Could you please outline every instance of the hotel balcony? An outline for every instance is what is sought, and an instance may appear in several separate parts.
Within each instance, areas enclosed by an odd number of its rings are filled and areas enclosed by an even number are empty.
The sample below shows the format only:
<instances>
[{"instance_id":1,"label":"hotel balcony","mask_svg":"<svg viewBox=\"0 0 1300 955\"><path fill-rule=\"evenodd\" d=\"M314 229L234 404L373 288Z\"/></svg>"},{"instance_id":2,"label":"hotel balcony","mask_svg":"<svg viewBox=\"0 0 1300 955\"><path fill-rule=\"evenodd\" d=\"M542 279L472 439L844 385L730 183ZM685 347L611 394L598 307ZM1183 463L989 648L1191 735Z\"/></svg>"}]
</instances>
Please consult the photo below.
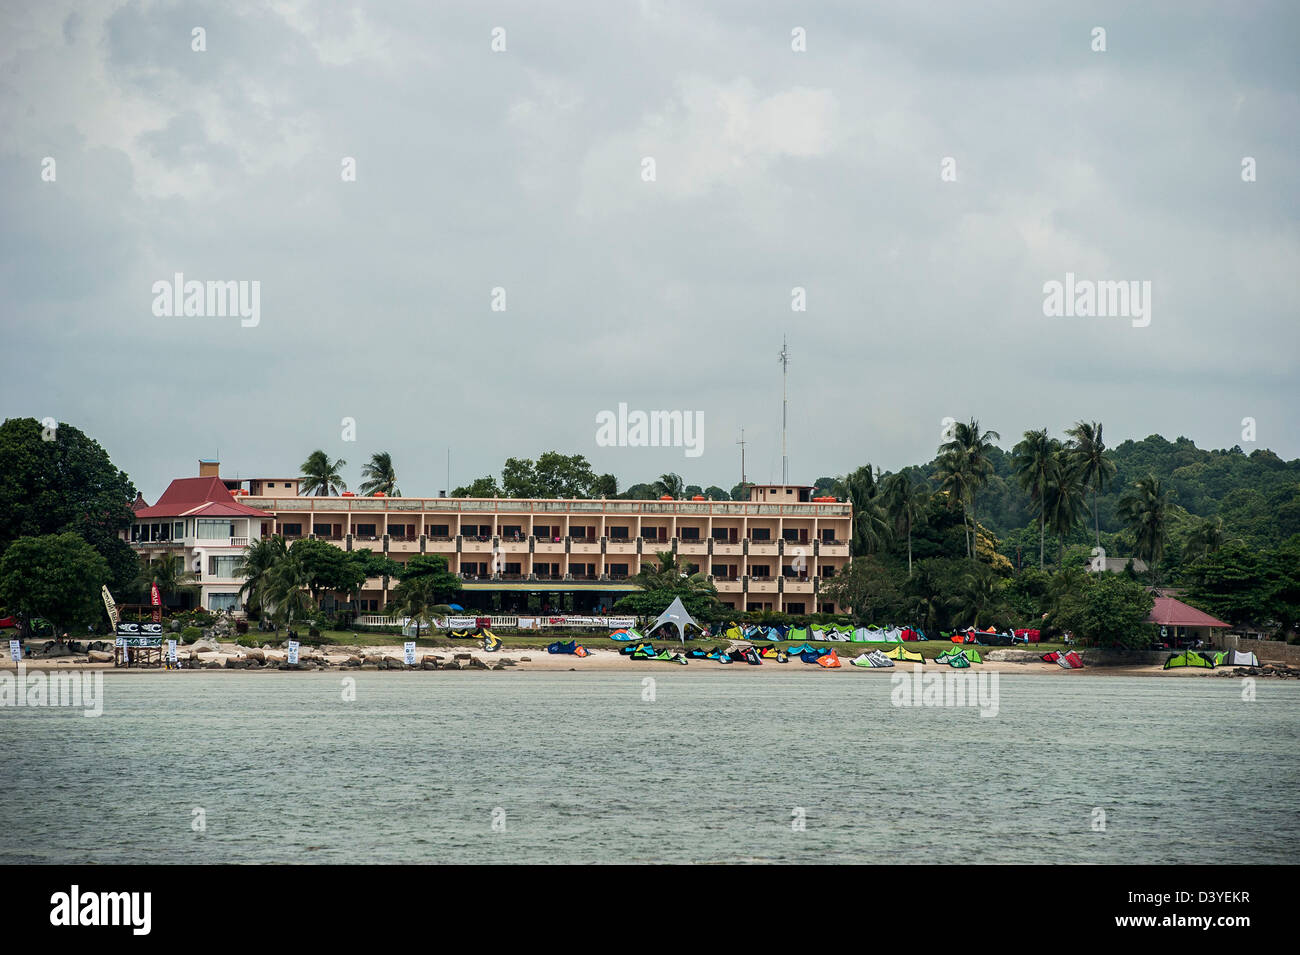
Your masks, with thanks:
<instances>
[{"instance_id":1,"label":"hotel balcony","mask_svg":"<svg viewBox=\"0 0 1300 955\"><path fill-rule=\"evenodd\" d=\"M723 542L714 540L714 556L741 556L743 545L739 542Z\"/></svg>"},{"instance_id":2,"label":"hotel balcony","mask_svg":"<svg viewBox=\"0 0 1300 955\"><path fill-rule=\"evenodd\" d=\"M596 555L600 554L600 545L599 541L583 539L581 540L575 539L571 542L570 549L570 553L577 555Z\"/></svg>"},{"instance_id":3,"label":"hotel balcony","mask_svg":"<svg viewBox=\"0 0 1300 955\"><path fill-rule=\"evenodd\" d=\"M678 546L678 554L683 555L706 556L708 553L708 542L701 540L692 540L690 541L679 541Z\"/></svg>"},{"instance_id":4,"label":"hotel balcony","mask_svg":"<svg viewBox=\"0 0 1300 955\"><path fill-rule=\"evenodd\" d=\"M775 595L777 592L778 584L776 578L760 578L750 577L748 583L748 593L752 595L754 594Z\"/></svg>"},{"instance_id":5,"label":"hotel balcony","mask_svg":"<svg viewBox=\"0 0 1300 955\"><path fill-rule=\"evenodd\" d=\"M841 557L847 559L849 556L849 544L845 542L821 542L818 548L818 555L821 557Z\"/></svg>"},{"instance_id":6,"label":"hotel balcony","mask_svg":"<svg viewBox=\"0 0 1300 955\"><path fill-rule=\"evenodd\" d=\"M536 539L534 546L534 554L563 554L565 551L565 544L563 540L557 541L553 539Z\"/></svg>"},{"instance_id":7,"label":"hotel balcony","mask_svg":"<svg viewBox=\"0 0 1300 955\"><path fill-rule=\"evenodd\" d=\"M466 538L462 538L461 545L461 552L465 554L481 554L488 555L492 553L493 546L491 540L483 540Z\"/></svg>"},{"instance_id":8,"label":"hotel balcony","mask_svg":"<svg viewBox=\"0 0 1300 955\"><path fill-rule=\"evenodd\" d=\"M419 549L419 542L417 537L410 537L394 535L389 537L389 553L418 553Z\"/></svg>"},{"instance_id":9,"label":"hotel balcony","mask_svg":"<svg viewBox=\"0 0 1300 955\"><path fill-rule=\"evenodd\" d=\"M783 590L786 595L812 595L814 592L814 582L809 578L784 577Z\"/></svg>"},{"instance_id":10,"label":"hotel balcony","mask_svg":"<svg viewBox=\"0 0 1300 955\"><path fill-rule=\"evenodd\" d=\"M777 556L779 544L774 541L758 541L750 540L748 551L751 558L757 556Z\"/></svg>"},{"instance_id":11,"label":"hotel balcony","mask_svg":"<svg viewBox=\"0 0 1300 955\"><path fill-rule=\"evenodd\" d=\"M606 543L606 555L636 555L636 542L624 539L608 539Z\"/></svg>"},{"instance_id":12,"label":"hotel balcony","mask_svg":"<svg viewBox=\"0 0 1300 955\"><path fill-rule=\"evenodd\" d=\"M512 538L507 539L503 539L500 546L502 552L511 555L520 555L529 553L529 544L527 540L522 538L518 539Z\"/></svg>"}]
</instances>

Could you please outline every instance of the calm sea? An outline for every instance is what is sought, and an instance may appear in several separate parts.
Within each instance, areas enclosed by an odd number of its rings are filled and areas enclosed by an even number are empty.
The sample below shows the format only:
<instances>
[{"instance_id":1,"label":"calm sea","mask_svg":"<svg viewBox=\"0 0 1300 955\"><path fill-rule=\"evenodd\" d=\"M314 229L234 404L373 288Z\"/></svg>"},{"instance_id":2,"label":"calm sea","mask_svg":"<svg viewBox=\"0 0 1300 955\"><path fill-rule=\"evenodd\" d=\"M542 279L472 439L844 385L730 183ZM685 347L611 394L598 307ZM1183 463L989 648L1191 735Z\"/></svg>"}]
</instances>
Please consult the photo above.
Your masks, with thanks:
<instances>
[{"instance_id":1,"label":"calm sea","mask_svg":"<svg viewBox=\"0 0 1300 955\"><path fill-rule=\"evenodd\" d=\"M1300 860L1300 683L1258 681L1256 701L1243 703L1239 680L1001 675L998 716L983 719L975 709L893 707L887 674L714 672L664 667L648 701L642 673L354 673L356 701L343 701L342 673L109 675L102 718L84 718L79 710L0 708L0 863L764 862L1294 863Z\"/></svg>"}]
</instances>

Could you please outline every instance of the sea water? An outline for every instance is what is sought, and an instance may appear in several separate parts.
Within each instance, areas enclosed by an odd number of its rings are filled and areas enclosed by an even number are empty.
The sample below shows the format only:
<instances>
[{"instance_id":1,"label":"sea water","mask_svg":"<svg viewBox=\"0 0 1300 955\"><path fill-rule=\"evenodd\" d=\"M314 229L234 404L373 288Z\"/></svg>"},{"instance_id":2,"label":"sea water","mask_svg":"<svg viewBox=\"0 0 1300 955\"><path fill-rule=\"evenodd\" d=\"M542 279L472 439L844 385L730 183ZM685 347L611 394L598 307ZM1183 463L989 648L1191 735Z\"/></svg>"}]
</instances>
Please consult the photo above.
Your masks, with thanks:
<instances>
[{"instance_id":1,"label":"sea water","mask_svg":"<svg viewBox=\"0 0 1300 955\"><path fill-rule=\"evenodd\" d=\"M1001 674L996 717L968 708L893 706L888 673L693 671L667 665L646 684L647 672L389 672L109 674L98 719L67 708L0 708L0 863L311 863L476 862L1300 863L1300 683L1259 680L1254 700L1244 700L1240 679Z\"/></svg>"}]
</instances>

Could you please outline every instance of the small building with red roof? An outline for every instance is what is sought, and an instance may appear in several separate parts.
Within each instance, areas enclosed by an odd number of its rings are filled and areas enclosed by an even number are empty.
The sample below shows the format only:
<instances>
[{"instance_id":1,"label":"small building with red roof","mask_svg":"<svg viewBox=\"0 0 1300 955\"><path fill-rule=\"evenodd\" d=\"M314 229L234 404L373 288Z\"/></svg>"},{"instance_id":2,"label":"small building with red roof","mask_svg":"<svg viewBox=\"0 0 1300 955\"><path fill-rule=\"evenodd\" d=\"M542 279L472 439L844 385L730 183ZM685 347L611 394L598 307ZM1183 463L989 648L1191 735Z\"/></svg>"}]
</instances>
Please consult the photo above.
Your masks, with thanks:
<instances>
[{"instance_id":1,"label":"small building with red roof","mask_svg":"<svg viewBox=\"0 0 1300 955\"><path fill-rule=\"evenodd\" d=\"M1166 641L1199 639L1212 645L1215 630L1227 630L1231 625L1170 596L1156 594L1154 607L1146 620L1162 628L1162 636Z\"/></svg>"}]
</instances>

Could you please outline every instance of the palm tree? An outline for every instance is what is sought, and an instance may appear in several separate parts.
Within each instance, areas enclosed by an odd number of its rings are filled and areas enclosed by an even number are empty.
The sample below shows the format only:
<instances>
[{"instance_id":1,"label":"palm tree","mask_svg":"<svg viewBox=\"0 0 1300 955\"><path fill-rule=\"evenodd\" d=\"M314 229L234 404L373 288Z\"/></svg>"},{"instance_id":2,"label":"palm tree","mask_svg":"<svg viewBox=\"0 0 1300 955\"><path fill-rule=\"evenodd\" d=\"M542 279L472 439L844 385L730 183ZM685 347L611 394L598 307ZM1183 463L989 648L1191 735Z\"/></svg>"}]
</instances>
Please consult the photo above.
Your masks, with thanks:
<instances>
[{"instance_id":1,"label":"palm tree","mask_svg":"<svg viewBox=\"0 0 1300 955\"><path fill-rule=\"evenodd\" d=\"M851 503L853 516L850 552L852 556L861 556L877 552L889 540L889 525L880 501L877 474L868 463L835 481L835 495Z\"/></svg>"},{"instance_id":2,"label":"palm tree","mask_svg":"<svg viewBox=\"0 0 1300 955\"><path fill-rule=\"evenodd\" d=\"M1030 496L1032 509L1038 513L1040 526L1040 570L1044 568L1045 530L1047 519L1047 510L1044 504L1044 496L1053 466L1057 444L1044 429L1024 432L1023 438L1013 449L1015 473L1019 484Z\"/></svg>"},{"instance_id":3,"label":"palm tree","mask_svg":"<svg viewBox=\"0 0 1300 955\"><path fill-rule=\"evenodd\" d=\"M682 564L676 555L669 551L659 551L656 564L645 563L630 582L646 591L665 589L684 590L689 593L702 592L712 592L716 589L709 583L707 575L699 571L691 572L688 566Z\"/></svg>"},{"instance_id":4,"label":"palm tree","mask_svg":"<svg viewBox=\"0 0 1300 955\"><path fill-rule=\"evenodd\" d=\"M990 456L994 440L1000 440L1000 434L994 431L981 432L978 420L972 419L967 423L955 423L952 439L941 446L940 451L959 455L957 459L966 472L965 488L969 502L973 537L977 528L976 492L986 484L994 469Z\"/></svg>"},{"instance_id":5,"label":"palm tree","mask_svg":"<svg viewBox=\"0 0 1300 955\"><path fill-rule=\"evenodd\" d=\"M1042 511L1047 523L1059 538L1058 567L1064 563L1064 540L1078 524L1084 509L1084 486L1066 451L1059 448L1052 458L1052 463L1042 495Z\"/></svg>"},{"instance_id":6,"label":"palm tree","mask_svg":"<svg viewBox=\"0 0 1300 955\"><path fill-rule=\"evenodd\" d=\"M896 532L906 534L908 557L909 578L912 573L912 531L916 521L924 515L930 496L928 487L920 483L914 483L910 474L901 471L886 478L882 485L882 505Z\"/></svg>"},{"instance_id":7,"label":"palm tree","mask_svg":"<svg viewBox=\"0 0 1300 955\"><path fill-rule=\"evenodd\" d=\"M1072 463L1086 489L1091 491L1096 537L1096 545L1100 549L1099 515L1097 505L1098 491L1104 491L1114 478L1116 471L1115 463L1106 455L1106 447L1103 440L1103 425L1098 422L1089 423L1081 421L1065 433L1070 437L1069 450Z\"/></svg>"},{"instance_id":8,"label":"palm tree","mask_svg":"<svg viewBox=\"0 0 1300 955\"><path fill-rule=\"evenodd\" d=\"M1005 610L1005 603L998 580L993 574L986 571L965 575L960 589L953 599L955 609L953 620L957 625L966 624L977 628L995 622L994 617L1001 617Z\"/></svg>"},{"instance_id":9,"label":"palm tree","mask_svg":"<svg viewBox=\"0 0 1300 955\"><path fill-rule=\"evenodd\" d=\"M1119 508L1121 516L1136 538L1136 555L1147 563L1153 584L1157 579L1157 563L1163 557L1168 535L1168 514L1172 491L1164 486L1157 476L1149 474L1133 484L1133 489L1121 498Z\"/></svg>"},{"instance_id":10,"label":"palm tree","mask_svg":"<svg viewBox=\"0 0 1300 955\"><path fill-rule=\"evenodd\" d=\"M143 562L135 583L143 589L147 589L151 584L157 586L161 599L165 605L167 596L172 594L191 593L198 590L197 583L199 575L184 569L183 557L161 556L151 561Z\"/></svg>"},{"instance_id":11,"label":"palm tree","mask_svg":"<svg viewBox=\"0 0 1300 955\"><path fill-rule=\"evenodd\" d=\"M300 556L293 547L285 547L276 552L274 561L266 572L266 580L261 593L262 604L271 611L272 618L278 623L282 621L290 628L295 620L305 617L312 608L312 602L309 591L310 581Z\"/></svg>"},{"instance_id":12,"label":"palm tree","mask_svg":"<svg viewBox=\"0 0 1300 955\"><path fill-rule=\"evenodd\" d=\"M377 452L372 455L370 462L362 466L361 474L364 480L359 489L365 495L372 495L376 492L381 492L387 497L401 497L401 491L396 485L396 476L390 452Z\"/></svg>"},{"instance_id":13,"label":"palm tree","mask_svg":"<svg viewBox=\"0 0 1300 955\"><path fill-rule=\"evenodd\" d=\"M235 575L246 578L238 593L239 597L252 609L260 610L268 606L268 596L272 574L277 563L282 560L287 549L284 538L280 535L252 539L236 562Z\"/></svg>"},{"instance_id":14,"label":"palm tree","mask_svg":"<svg viewBox=\"0 0 1300 955\"><path fill-rule=\"evenodd\" d=\"M1224 544L1223 522L1222 517L1215 517L1202 519L1189 535L1185 547L1185 554L1188 561L1217 552Z\"/></svg>"},{"instance_id":15,"label":"palm tree","mask_svg":"<svg viewBox=\"0 0 1300 955\"><path fill-rule=\"evenodd\" d=\"M327 496L336 494L348 490L339 473L340 469L347 464L342 458L331 462L324 450L317 450L312 452L302 466L302 474L301 491L306 495Z\"/></svg>"},{"instance_id":16,"label":"palm tree","mask_svg":"<svg viewBox=\"0 0 1300 955\"><path fill-rule=\"evenodd\" d=\"M684 496L684 482L681 476L675 473L668 473L660 476L653 486L656 495L661 497L666 495L676 499Z\"/></svg>"},{"instance_id":17,"label":"palm tree","mask_svg":"<svg viewBox=\"0 0 1300 955\"><path fill-rule=\"evenodd\" d=\"M942 455L937 462L936 476L939 481L941 490L948 494L948 507L960 506L962 511L963 533L967 557L971 557L971 544L966 503L968 495L970 477L963 455L959 452L950 452Z\"/></svg>"},{"instance_id":18,"label":"palm tree","mask_svg":"<svg viewBox=\"0 0 1300 955\"><path fill-rule=\"evenodd\" d=\"M422 625L428 623L432 617L445 615L452 612L450 606L437 602L437 582L432 575L419 575L401 581L394 590L387 611L389 616L395 618L406 617L414 621L417 629L415 636L419 640Z\"/></svg>"}]
</instances>

